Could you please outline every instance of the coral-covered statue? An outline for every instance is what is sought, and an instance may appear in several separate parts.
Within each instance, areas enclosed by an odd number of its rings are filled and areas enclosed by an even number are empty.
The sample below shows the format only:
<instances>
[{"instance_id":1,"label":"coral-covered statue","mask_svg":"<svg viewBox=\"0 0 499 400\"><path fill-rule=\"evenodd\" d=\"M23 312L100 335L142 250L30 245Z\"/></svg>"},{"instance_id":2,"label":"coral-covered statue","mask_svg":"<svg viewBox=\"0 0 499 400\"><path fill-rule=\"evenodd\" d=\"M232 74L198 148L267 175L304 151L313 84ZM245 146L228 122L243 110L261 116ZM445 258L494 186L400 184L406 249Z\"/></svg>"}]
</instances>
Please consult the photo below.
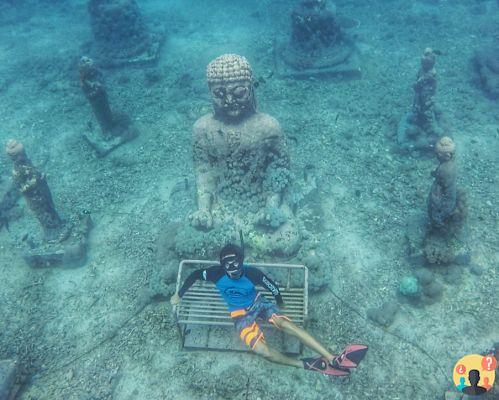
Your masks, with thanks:
<instances>
[{"instance_id":1,"label":"coral-covered statue","mask_svg":"<svg viewBox=\"0 0 499 400\"><path fill-rule=\"evenodd\" d=\"M44 175L35 168L26 154L23 144L16 140L12 139L7 142L6 148L6 152L13 162L13 182L17 186L24 197L28 206L32 211L38 220L43 230L46 240L61 240L61 235L67 235L66 224L56 211L50 190L47 183Z\"/></svg>"},{"instance_id":2,"label":"coral-covered statue","mask_svg":"<svg viewBox=\"0 0 499 400\"><path fill-rule=\"evenodd\" d=\"M451 138L447 137L443 137L435 144L435 152L440 164L431 175L435 178L431 188L428 200L428 213L432 227L442 227L447 220L454 214L457 206L457 197L456 178L457 176L455 158L455 145Z\"/></svg>"},{"instance_id":3,"label":"coral-covered statue","mask_svg":"<svg viewBox=\"0 0 499 400\"><path fill-rule=\"evenodd\" d=\"M43 232L41 236L35 231L25 234L22 240L27 247L22 256L29 265L36 268L62 265L69 266L78 266L85 262L89 234L92 223L89 215L74 216L68 220L61 218L55 207L51 192L45 177L32 163L27 155L23 143L11 138L6 145L6 152L13 163L12 179L14 185L23 196L28 207L37 219L42 228Z\"/></svg>"},{"instance_id":4,"label":"coral-covered statue","mask_svg":"<svg viewBox=\"0 0 499 400\"><path fill-rule=\"evenodd\" d=\"M92 53L101 66L106 66L110 67L138 63L145 63L154 61L158 58L163 38L162 34L151 31L146 24L136 0L88 0L87 4L93 33L95 38Z\"/></svg>"},{"instance_id":5,"label":"coral-covered statue","mask_svg":"<svg viewBox=\"0 0 499 400\"><path fill-rule=\"evenodd\" d=\"M460 233L466 217L466 199L464 191L457 187L456 147L452 139L448 137L443 137L435 143L435 153L439 161L439 165L432 173L434 180L428 198L428 212L429 222L424 241L423 252L428 263L434 265L446 265L454 262L462 264L468 263L470 258L470 251L464 239Z\"/></svg>"},{"instance_id":6,"label":"coral-covered statue","mask_svg":"<svg viewBox=\"0 0 499 400\"><path fill-rule=\"evenodd\" d=\"M92 108L92 110L100 128L100 132L95 132L90 128L84 135L85 139L96 152L99 157L103 157L119 146L135 138L140 133L128 115L118 112L112 112L109 104L107 92L102 75L92 59L88 57L82 57L79 64L79 72L81 85L82 89Z\"/></svg>"},{"instance_id":7,"label":"coral-covered statue","mask_svg":"<svg viewBox=\"0 0 499 400\"><path fill-rule=\"evenodd\" d=\"M410 151L414 150L427 151L433 147L439 138L443 136L445 130L442 121L442 114L435 102L435 98L437 87L437 74L434 67L436 61L435 52L430 48L426 48L421 59L421 65L417 75L417 79L413 86L414 94L412 108L411 112L400 122L398 133L398 142L402 150Z\"/></svg>"},{"instance_id":8,"label":"coral-covered statue","mask_svg":"<svg viewBox=\"0 0 499 400\"><path fill-rule=\"evenodd\" d=\"M254 91L252 70L247 60L242 56L231 54L225 54L212 61L207 68L207 80L213 101L214 113L202 117L195 123L193 131L194 159L196 170L197 196L198 210L191 214L190 219L192 226L202 230L209 230L231 220L240 228L253 229L256 225L265 230L265 234L257 236L259 243L268 242L264 247L286 253L277 242L282 241L282 246L294 247L298 241L293 222L293 214L283 199L289 183L289 157L283 133L278 122L270 116L257 111Z\"/></svg>"}]
</instances>

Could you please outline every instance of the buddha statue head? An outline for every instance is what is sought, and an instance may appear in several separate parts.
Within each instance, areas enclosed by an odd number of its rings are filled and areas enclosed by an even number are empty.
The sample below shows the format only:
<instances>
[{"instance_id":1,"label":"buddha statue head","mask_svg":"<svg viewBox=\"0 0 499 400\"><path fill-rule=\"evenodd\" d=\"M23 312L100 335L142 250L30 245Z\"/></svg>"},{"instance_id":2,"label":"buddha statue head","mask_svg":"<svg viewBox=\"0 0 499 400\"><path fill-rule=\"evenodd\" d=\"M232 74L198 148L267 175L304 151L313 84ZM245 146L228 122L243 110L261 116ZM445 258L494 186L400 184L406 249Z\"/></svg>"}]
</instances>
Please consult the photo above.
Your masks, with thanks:
<instances>
[{"instance_id":1,"label":"buddha statue head","mask_svg":"<svg viewBox=\"0 0 499 400\"><path fill-rule=\"evenodd\" d=\"M438 158L440 162L448 161L454 158L456 146L452 139L449 137L445 136L440 138L435 145L435 151Z\"/></svg>"},{"instance_id":2,"label":"buddha statue head","mask_svg":"<svg viewBox=\"0 0 499 400\"><path fill-rule=\"evenodd\" d=\"M238 122L256 111L256 103L254 94L253 77L251 66L245 57L233 54L223 54L208 64L206 74L208 85L210 89L216 118L228 122Z\"/></svg>"}]
</instances>

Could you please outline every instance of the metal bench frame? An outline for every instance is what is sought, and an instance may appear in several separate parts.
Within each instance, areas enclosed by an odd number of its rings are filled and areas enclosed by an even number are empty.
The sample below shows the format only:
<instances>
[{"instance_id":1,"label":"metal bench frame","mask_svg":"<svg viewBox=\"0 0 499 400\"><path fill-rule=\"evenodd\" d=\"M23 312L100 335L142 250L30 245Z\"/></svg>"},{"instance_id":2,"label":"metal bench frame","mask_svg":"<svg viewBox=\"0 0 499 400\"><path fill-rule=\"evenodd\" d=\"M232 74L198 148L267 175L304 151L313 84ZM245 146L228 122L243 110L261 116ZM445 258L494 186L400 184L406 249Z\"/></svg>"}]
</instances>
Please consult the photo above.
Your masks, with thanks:
<instances>
[{"instance_id":1,"label":"metal bench frame","mask_svg":"<svg viewBox=\"0 0 499 400\"><path fill-rule=\"evenodd\" d=\"M212 350L248 350L235 334L237 344L227 343L223 347L211 345L207 342L204 346L186 344L186 335L195 327L200 327L205 330L218 327L233 327L234 324L227 307L218 290L212 282L198 281L183 295L180 303L174 310L176 321L181 339L182 348ZM284 313L298 326L304 326L308 315L308 268L303 265L293 264L245 263L248 265L269 270L269 274L272 278L271 269L287 269L287 276L286 283L277 282L285 304ZM177 279L176 292L178 292L183 281L187 275L185 270L195 267L199 268L220 264L216 261L198 260L182 260L179 265ZM302 287L292 287L291 280L293 273L303 273ZM267 290L261 287L257 287L258 291L267 298L273 300L272 294ZM298 350L290 350L288 345L286 352L292 354L297 354L301 352L301 343ZM266 322L261 324L264 327L271 327L275 330L272 325Z\"/></svg>"}]
</instances>

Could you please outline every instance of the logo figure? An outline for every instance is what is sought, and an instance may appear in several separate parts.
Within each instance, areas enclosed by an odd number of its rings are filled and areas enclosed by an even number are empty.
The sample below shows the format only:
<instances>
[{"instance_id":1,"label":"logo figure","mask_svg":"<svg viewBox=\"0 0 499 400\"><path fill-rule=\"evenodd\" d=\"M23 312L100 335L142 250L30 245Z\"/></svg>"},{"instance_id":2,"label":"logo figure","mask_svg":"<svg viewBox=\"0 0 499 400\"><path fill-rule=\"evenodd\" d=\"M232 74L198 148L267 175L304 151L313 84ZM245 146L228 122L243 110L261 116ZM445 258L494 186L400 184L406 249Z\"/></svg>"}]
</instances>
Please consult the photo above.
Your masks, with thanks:
<instances>
[{"instance_id":1,"label":"logo figure","mask_svg":"<svg viewBox=\"0 0 499 400\"><path fill-rule=\"evenodd\" d=\"M476 354L471 354L463 357L455 364L453 375L453 380L457 390L468 395L480 395L487 392L492 388L495 378L495 370L497 366L497 359L492 355L488 355L484 356Z\"/></svg>"}]
</instances>

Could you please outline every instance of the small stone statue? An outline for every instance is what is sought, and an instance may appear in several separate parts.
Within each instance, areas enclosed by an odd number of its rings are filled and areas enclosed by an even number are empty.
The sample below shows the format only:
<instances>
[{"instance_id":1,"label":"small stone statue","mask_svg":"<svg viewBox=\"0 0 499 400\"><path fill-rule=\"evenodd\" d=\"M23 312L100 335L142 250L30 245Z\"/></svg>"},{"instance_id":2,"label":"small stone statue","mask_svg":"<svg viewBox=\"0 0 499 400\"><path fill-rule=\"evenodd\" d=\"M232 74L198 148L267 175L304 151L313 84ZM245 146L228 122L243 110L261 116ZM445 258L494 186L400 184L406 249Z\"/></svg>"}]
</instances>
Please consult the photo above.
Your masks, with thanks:
<instances>
[{"instance_id":1,"label":"small stone statue","mask_svg":"<svg viewBox=\"0 0 499 400\"><path fill-rule=\"evenodd\" d=\"M432 175L435 179L431 188L428 200L428 213L431 225L437 228L443 227L447 221L451 218L455 211L457 206L457 197L456 178L457 176L455 158L455 145L451 138L447 137L443 137L435 144L435 152L440 164L433 172Z\"/></svg>"},{"instance_id":2,"label":"small stone statue","mask_svg":"<svg viewBox=\"0 0 499 400\"><path fill-rule=\"evenodd\" d=\"M162 34L152 32L147 28L139 8L135 0L88 0L88 7L94 36L96 40L93 53L101 66L114 66L155 61L158 57L163 39Z\"/></svg>"},{"instance_id":3,"label":"small stone statue","mask_svg":"<svg viewBox=\"0 0 499 400\"><path fill-rule=\"evenodd\" d=\"M197 196L198 210L191 214L190 219L193 226L202 230L209 230L217 226L223 226L232 221L234 231L239 228L252 231L248 236L250 246L253 238L253 245L272 251L287 253L296 250L299 238L293 221L294 217L284 198L289 182L289 155L284 137L278 122L270 116L257 111L254 91L252 70L247 60L242 56L231 54L225 54L212 61L207 68L207 79L213 102L214 113L202 117L195 123L193 131L194 159L196 170Z\"/></svg>"},{"instance_id":4,"label":"small stone statue","mask_svg":"<svg viewBox=\"0 0 499 400\"><path fill-rule=\"evenodd\" d=\"M333 46L341 37L341 30L334 12L326 7L326 1L322 0L307 0L299 3L297 7L291 12L292 32L292 40L295 46L300 47L308 51L313 51L325 46Z\"/></svg>"},{"instance_id":5,"label":"small stone statue","mask_svg":"<svg viewBox=\"0 0 499 400\"><path fill-rule=\"evenodd\" d=\"M91 106L100 128L100 134L95 134L92 130L83 136L94 149L98 156L104 156L122 144L138 136L138 132L131 120L127 115L119 113L112 113L108 100L106 88L101 73L95 64L93 60L87 57L82 57L79 64L79 72L82 89Z\"/></svg>"},{"instance_id":6,"label":"small stone statue","mask_svg":"<svg viewBox=\"0 0 499 400\"><path fill-rule=\"evenodd\" d=\"M493 45L483 47L476 52L473 58L474 65L479 77L482 88L489 97L493 99L499 99L499 36Z\"/></svg>"},{"instance_id":7,"label":"small stone statue","mask_svg":"<svg viewBox=\"0 0 499 400\"><path fill-rule=\"evenodd\" d=\"M456 183L457 175L455 155L455 145L450 137L442 137L435 145L435 153L439 161L439 165L432 174L434 180L428 198L428 211L429 223L424 240L423 251L427 262L434 265L444 265L455 262L462 264L468 263L470 259L470 252L467 245L462 239L459 234L465 218L466 210L466 204L463 191L458 189Z\"/></svg>"},{"instance_id":8,"label":"small stone statue","mask_svg":"<svg viewBox=\"0 0 499 400\"><path fill-rule=\"evenodd\" d=\"M442 125L442 116L435 102L435 97L437 86L436 71L434 67L436 61L435 52L430 48L426 48L421 59L421 66L418 72L416 81L413 86L414 94L412 110L401 122L398 129L398 143L401 149L405 151L410 151L414 150L427 151L431 150L436 142L444 133L444 129Z\"/></svg>"},{"instance_id":9,"label":"small stone statue","mask_svg":"<svg viewBox=\"0 0 499 400\"><path fill-rule=\"evenodd\" d=\"M57 265L78 265L85 260L88 234L91 228L91 220L89 215L80 216L69 221L61 218L55 208L51 193L44 175L33 165L27 156L22 143L11 138L6 145L6 152L13 162L13 172L12 176L13 182L24 198L29 208L37 219L43 230L43 237L39 238L36 232L24 236L23 240L29 247L23 256L27 263L34 267L43 267Z\"/></svg>"},{"instance_id":10,"label":"small stone statue","mask_svg":"<svg viewBox=\"0 0 499 400\"><path fill-rule=\"evenodd\" d=\"M28 206L38 220L44 232L45 240L64 240L63 236L68 234L65 224L55 209L51 193L45 178L33 165L27 156L25 152L23 144L12 139L7 142L6 148L6 152L13 162L13 181L25 199Z\"/></svg>"},{"instance_id":11,"label":"small stone statue","mask_svg":"<svg viewBox=\"0 0 499 400\"><path fill-rule=\"evenodd\" d=\"M357 21L349 21L345 18L340 20L337 16L335 10L328 8L326 0L305 0L298 3L291 13L291 33L289 42L276 46L276 64L277 72L283 76L289 76L297 78L321 75L331 75L356 76L360 75L360 64L356 47L353 39L345 29L359 26Z\"/></svg>"}]
</instances>

